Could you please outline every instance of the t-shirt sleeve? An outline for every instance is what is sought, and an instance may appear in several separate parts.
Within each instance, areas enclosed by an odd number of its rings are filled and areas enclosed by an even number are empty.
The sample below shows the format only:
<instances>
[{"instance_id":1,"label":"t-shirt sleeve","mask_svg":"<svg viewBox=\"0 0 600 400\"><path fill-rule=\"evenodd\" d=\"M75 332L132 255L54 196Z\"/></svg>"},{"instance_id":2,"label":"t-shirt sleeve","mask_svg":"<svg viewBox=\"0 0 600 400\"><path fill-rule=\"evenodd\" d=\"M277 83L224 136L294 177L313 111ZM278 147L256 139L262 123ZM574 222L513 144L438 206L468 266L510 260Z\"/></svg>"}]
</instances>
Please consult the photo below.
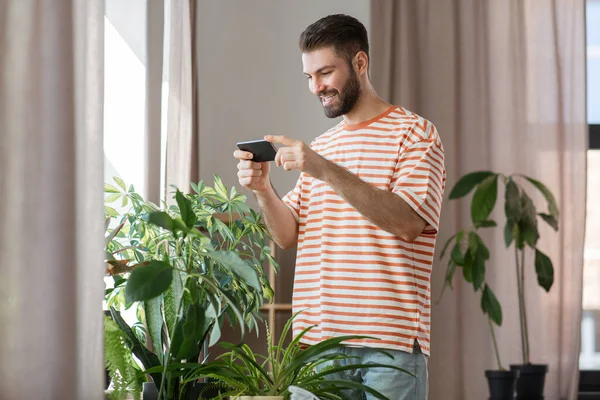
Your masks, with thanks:
<instances>
[{"instance_id":1,"label":"t-shirt sleeve","mask_svg":"<svg viewBox=\"0 0 600 400\"><path fill-rule=\"evenodd\" d=\"M284 203L292 212L297 221L299 220L301 201L301 196L304 177L304 174L301 174L297 181L295 187L282 198Z\"/></svg>"},{"instance_id":2,"label":"t-shirt sleeve","mask_svg":"<svg viewBox=\"0 0 600 400\"><path fill-rule=\"evenodd\" d=\"M446 177L446 173L444 165L444 150L435 128L431 125L431 131L428 137L413 144L406 148L401 149L392 180L392 192L398 195L412 207L427 223L423 233L436 233L439 228L439 221Z\"/></svg>"}]
</instances>

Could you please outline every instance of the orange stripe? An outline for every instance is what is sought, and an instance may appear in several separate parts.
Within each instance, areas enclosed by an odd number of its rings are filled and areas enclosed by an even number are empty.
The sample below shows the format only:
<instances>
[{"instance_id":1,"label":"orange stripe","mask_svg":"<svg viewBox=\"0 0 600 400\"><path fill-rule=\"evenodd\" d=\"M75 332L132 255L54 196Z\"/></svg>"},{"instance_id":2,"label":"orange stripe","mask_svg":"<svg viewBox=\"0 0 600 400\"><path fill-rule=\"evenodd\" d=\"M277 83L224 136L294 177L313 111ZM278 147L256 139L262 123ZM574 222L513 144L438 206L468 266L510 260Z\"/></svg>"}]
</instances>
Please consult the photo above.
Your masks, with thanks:
<instances>
[{"instance_id":1,"label":"orange stripe","mask_svg":"<svg viewBox=\"0 0 600 400\"><path fill-rule=\"evenodd\" d=\"M358 251L344 250L338 251L327 249L323 249L322 246L341 247L353 247L360 246L362 243L346 242L331 242L323 240L320 244L316 244L303 246L301 250L316 249L321 249L321 254L338 255L346 255L369 256L390 257L389 253L378 251ZM376 243L373 243L368 246L380 249L390 249L403 250L407 252L422 255L428 257L427 259L418 259L427 262L434 256L434 253L425 251L407 248L400 245L384 245ZM414 258L409 254L403 255L403 254L393 255L410 259ZM323 238L314 236L309 238L312 239ZM307 241L306 237L304 240Z\"/></svg>"},{"instance_id":2,"label":"orange stripe","mask_svg":"<svg viewBox=\"0 0 600 400\"><path fill-rule=\"evenodd\" d=\"M418 323L420 318L416 317L415 318L402 315L381 314L373 313L367 313L347 312L335 310L325 310L321 312L313 312L306 310L300 315L305 315L311 317L317 317L319 318L323 315L334 315L347 317L358 318L376 318L387 319L400 320ZM430 325L429 323L422 321L421 323L424 325Z\"/></svg>"},{"instance_id":3,"label":"orange stripe","mask_svg":"<svg viewBox=\"0 0 600 400\"><path fill-rule=\"evenodd\" d=\"M372 305L357 303L340 303L333 301L322 300L320 302L321 306L326 306L339 308L343 309L347 308L358 309L371 309L375 308L383 310L388 310L406 313L418 313L420 309L414 308L410 308L398 305ZM320 295L313 296L295 297L293 299L295 309L313 308L307 303L302 303L303 301L312 300L320 300ZM429 302L421 305L422 310L430 310ZM430 313L423 312L421 315L428 318L430 317ZM325 297L337 300L337 298L329 296L323 296Z\"/></svg>"},{"instance_id":4,"label":"orange stripe","mask_svg":"<svg viewBox=\"0 0 600 400\"><path fill-rule=\"evenodd\" d=\"M387 275L393 277L413 277L416 279L429 283L431 279L414 274L413 272L391 271L381 270L383 271L374 271L362 269L343 268L331 267L321 267L320 270L323 271L341 273L354 273L361 274L367 272L372 274ZM311 275L317 273L314 271L310 271L302 270L300 271L296 271L295 276ZM389 279L390 283L396 282L395 280ZM365 278L365 279L373 281L374 279ZM383 279L385 282L385 278L380 278Z\"/></svg>"},{"instance_id":5,"label":"orange stripe","mask_svg":"<svg viewBox=\"0 0 600 400\"><path fill-rule=\"evenodd\" d=\"M296 263L296 267L307 266L320 266L324 263L337 264L344 264L374 265L399 268L405 267L412 268L418 271L426 273L431 273L431 265L429 265L429 269L410 264L404 263L393 263L385 261L367 260L339 260L327 259L323 258L321 261L311 262L302 261L301 259L298 259Z\"/></svg>"},{"instance_id":6,"label":"orange stripe","mask_svg":"<svg viewBox=\"0 0 600 400\"><path fill-rule=\"evenodd\" d=\"M320 298L330 298L338 300L344 299L353 301L360 300L388 301L397 303L417 305L421 307L425 307L425 305L428 301L423 302L416 299L400 299L396 297L384 296L374 296L353 294L349 295L337 293L335 294L331 294L324 292L319 295L321 296L296 296L296 289L294 289L293 302L295 303L300 301L313 300L317 300ZM384 308L383 305L371 305L371 307ZM325 304L322 300L320 304ZM357 306L356 302L353 307Z\"/></svg>"},{"instance_id":7,"label":"orange stripe","mask_svg":"<svg viewBox=\"0 0 600 400\"><path fill-rule=\"evenodd\" d=\"M379 293L386 293L402 295L407 295L421 298L425 301L428 301L430 297L415 290L404 290L392 288L380 287L363 287L339 285L333 285L321 283L319 288L324 289L358 291L367 291ZM387 296L368 296L369 299L385 300L390 301L398 301L399 298ZM315 287L301 288L295 287L293 291L300 293L311 292L315 290ZM359 296L352 293L348 295L354 297ZM409 285L413 287L416 285Z\"/></svg>"},{"instance_id":8,"label":"orange stripe","mask_svg":"<svg viewBox=\"0 0 600 400\"><path fill-rule=\"evenodd\" d=\"M373 283L386 283L401 286L415 287L429 292L429 286L427 285L417 284L416 282L404 281L399 281L390 279L378 278L341 277L326 277L332 280L339 280L344 282ZM320 288L342 289L359 290L368 290L379 291L377 290L388 291L398 293L404 293L409 291L403 291L385 288L371 288L361 285L359 289L355 286L339 286L331 287L331 285L321 284ZM324 279L321 277L311 279L295 279L296 284L320 283ZM302 291L311 290L315 290L311 288ZM410 291L411 294L414 291Z\"/></svg>"}]
</instances>

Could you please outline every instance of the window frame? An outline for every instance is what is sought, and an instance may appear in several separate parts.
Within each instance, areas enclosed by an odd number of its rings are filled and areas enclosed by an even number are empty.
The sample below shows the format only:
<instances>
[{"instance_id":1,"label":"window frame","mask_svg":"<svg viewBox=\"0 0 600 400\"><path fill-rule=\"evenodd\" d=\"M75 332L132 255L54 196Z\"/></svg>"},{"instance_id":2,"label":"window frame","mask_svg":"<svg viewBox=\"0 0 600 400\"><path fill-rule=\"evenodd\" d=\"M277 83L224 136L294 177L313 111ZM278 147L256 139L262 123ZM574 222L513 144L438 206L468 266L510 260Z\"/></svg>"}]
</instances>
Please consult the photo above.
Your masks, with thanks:
<instances>
[{"instance_id":1,"label":"window frame","mask_svg":"<svg viewBox=\"0 0 600 400\"><path fill-rule=\"evenodd\" d=\"M600 124L590 124L589 127L589 150L600 150Z\"/></svg>"},{"instance_id":2,"label":"window frame","mask_svg":"<svg viewBox=\"0 0 600 400\"><path fill-rule=\"evenodd\" d=\"M580 370L579 383L579 394L581 399L600 399L600 370ZM588 150L600 150L600 124L589 124L589 142L588 140L589 145Z\"/></svg>"}]
</instances>

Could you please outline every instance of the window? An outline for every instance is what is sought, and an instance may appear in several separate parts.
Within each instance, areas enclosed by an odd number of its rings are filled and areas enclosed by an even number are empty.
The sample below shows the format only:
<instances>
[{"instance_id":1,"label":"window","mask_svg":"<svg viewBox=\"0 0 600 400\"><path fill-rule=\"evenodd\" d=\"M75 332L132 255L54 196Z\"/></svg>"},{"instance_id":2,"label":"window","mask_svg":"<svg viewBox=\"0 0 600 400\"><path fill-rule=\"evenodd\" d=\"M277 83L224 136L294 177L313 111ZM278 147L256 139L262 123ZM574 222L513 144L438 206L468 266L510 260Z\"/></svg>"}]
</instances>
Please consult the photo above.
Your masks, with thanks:
<instances>
[{"instance_id":1,"label":"window","mask_svg":"<svg viewBox=\"0 0 600 400\"><path fill-rule=\"evenodd\" d=\"M598 394L600 378L600 210L597 206L600 202L600 25L596 22L600 21L600 0L587 0L586 14L587 58L587 109L589 128L588 172L587 189L586 224L584 257L583 313L581 335L581 349L579 364L581 372L580 379L580 392L594 392Z\"/></svg>"}]
</instances>

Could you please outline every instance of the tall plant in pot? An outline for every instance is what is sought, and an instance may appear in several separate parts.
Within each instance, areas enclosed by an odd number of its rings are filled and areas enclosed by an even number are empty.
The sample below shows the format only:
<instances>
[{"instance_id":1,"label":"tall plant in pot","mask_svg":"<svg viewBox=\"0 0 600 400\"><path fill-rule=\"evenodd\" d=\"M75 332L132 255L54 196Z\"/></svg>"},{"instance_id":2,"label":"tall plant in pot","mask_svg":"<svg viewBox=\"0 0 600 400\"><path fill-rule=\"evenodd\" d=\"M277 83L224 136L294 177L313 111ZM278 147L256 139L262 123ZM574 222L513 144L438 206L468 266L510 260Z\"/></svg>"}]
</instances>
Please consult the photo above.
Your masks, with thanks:
<instances>
[{"instance_id":1,"label":"tall plant in pot","mask_svg":"<svg viewBox=\"0 0 600 400\"><path fill-rule=\"evenodd\" d=\"M126 212L120 213L107 205L107 229L106 248L107 272L113 277L114 285L107 290L107 301L110 306L111 317L127 338L127 344L157 388L158 397L164 399L198 399L198 386L196 381L182 381L183 372L196 367L201 354L219 341L222 329L228 325L239 326L241 338L248 329L257 329L260 308L265 298L273 295L264 271L262 262L268 259L276 266L266 242L268 235L259 215L245 205L246 197L236 192L235 188L228 190L217 176L214 187L192 183L193 193L188 196L176 189L175 204L162 209L147 201L117 178L117 186L106 185L107 203L121 201L123 206L132 205ZM142 334L137 333L126 323L119 310L118 305L137 308Z\"/></svg>"},{"instance_id":2,"label":"tall plant in pot","mask_svg":"<svg viewBox=\"0 0 600 400\"><path fill-rule=\"evenodd\" d=\"M464 279L473 285L475 291L481 292L481 304L483 312L488 316L498 364L499 371L503 371L495 338L492 322L499 326L502 322L502 312L500 304L485 280L486 264L490 257L489 250L478 233L479 229L498 227L498 222L489 219L497 201L499 182L505 186L503 232L505 248L514 250L514 261L519 309L519 321L523 364L510 366L511 372L500 372L486 371L492 389L495 376L510 380L511 374L518 374L516 393L518 399L543 399L544 378L548 368L545 364L532 364L530 358L527 312L525 301L525 267L534 266L538 284L548 292L554 283L554 269L551 259L537 247L540 236L538 221L544 222L557 232L558 228L559 211L554 196L548 188L537 180L521 174L505 175L489 171L478 171L464 175L451 190L450 199L460 199L475 190L470 204L472 227L466 230L461 230L451 237L444 246L442 258L453 243L448 263L445 286L450 286L457 267L462 268ZM546 200L548 210L544 213L538 213L535 204L525 188L538 190Z\"/></svg>"}]
</instances>

